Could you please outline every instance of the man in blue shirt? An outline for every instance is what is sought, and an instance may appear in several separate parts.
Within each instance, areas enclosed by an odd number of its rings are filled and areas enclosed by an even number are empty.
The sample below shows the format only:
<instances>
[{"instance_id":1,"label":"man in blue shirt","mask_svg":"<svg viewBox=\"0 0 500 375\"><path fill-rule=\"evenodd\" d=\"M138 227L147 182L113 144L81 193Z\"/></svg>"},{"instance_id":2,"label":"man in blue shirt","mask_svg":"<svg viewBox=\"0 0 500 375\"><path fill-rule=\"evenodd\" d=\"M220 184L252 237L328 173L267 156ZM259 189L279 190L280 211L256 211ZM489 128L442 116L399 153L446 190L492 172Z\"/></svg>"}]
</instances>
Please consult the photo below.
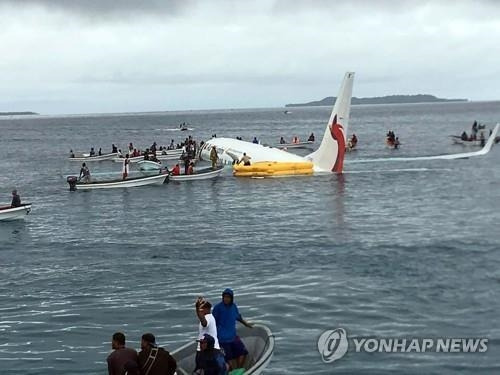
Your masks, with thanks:
<instances>
[{"instance_id":1,"label":"man in blue shirt","mask_svg":"<svg viewBox=\"0 0 500 375\"><path fill-rule=\"evenodd\" d=\"M248 353L243 343L236 333L236 321L238 321L247 327L252 328L253 325L244 320L241 315L236 304L234 302L234 294L232 290L227 287L222 294L222 301L215 306L212 313L216 321L218 338L221 349L224 350L226 362L231 363L235 361L235 366L230 366L234 369L243 367L245 359Z\"/></svg>"}]
</instances>

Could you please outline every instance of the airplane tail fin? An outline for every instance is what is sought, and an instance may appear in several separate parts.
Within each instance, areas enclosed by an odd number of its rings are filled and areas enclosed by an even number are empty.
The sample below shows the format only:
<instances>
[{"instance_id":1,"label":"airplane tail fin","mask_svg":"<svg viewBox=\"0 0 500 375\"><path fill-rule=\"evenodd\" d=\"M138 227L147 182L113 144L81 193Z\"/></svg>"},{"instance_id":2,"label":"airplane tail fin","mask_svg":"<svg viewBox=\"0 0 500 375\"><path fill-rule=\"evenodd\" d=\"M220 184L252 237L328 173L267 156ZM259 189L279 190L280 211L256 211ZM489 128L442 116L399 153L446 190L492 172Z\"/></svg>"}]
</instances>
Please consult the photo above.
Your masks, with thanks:
<instances>
[{"instance_id":1,"label":"airplane tail fin","mask_svg":"<svg viewBox=\"0 0 500 375\"><path fill-rule=\"evenodd\" d=\"M347 134L354 76L354 72L347 72L344 77L339 93L336 100L329 120L324 133L323 138L319 147L316 151L306 156L307 159L313 162L316 171L331 171L337 173L343 173L343 168L344 156L348 133Z\"/></svg>"}]
</instances>

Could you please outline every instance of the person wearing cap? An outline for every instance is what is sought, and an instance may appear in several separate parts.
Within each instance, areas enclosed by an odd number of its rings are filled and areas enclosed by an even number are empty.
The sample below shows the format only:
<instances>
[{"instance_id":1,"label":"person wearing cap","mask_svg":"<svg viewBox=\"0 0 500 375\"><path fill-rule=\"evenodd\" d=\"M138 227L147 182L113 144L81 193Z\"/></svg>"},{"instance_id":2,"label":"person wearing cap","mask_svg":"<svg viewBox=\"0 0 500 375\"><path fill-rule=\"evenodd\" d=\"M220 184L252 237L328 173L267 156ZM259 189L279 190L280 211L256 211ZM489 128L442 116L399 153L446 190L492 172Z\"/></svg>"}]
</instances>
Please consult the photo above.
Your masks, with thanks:
<instances>
[{"instance_id":1,"label":"person wearing cap","mask_svg":"<svg viewBox=\"0 0 500 375\"><path fill-rule=\"evenodd\" d=\"M21 199L17 192L18 191L14 189L12 192L12 198L11 207L20 207L21 205Z\"/></svg>"},{"instance_id":2,"label":"person wearing cap","mask_svg":"<svg viewBox=\"0 0 500 375\"><path fill-rule=\"evenodd\" d=\"M218 339L219 343L225 354L226 362L231 363L232 360L235 366L231 366L234 369L243 367L248 352L243 343L236 333L236 322L238 321L247 327L251 328L254 326L242 318L237 306L234 302L234 294L232 290L228 288L222 292L222 301L215 306L213 310L213 315L216 321Z\"/></svg>"},{"instance_id":3,"label":"person wearing cap","mask_svg":"<svg viewBox=\"0 0 500 375\"><path fill-rule=\"evenodd\" d=\"M211 312L212 304L208 301L199 296L195 303L195 308L198 320L199 320L199 330L198 339L202 339L206 333L215 339L214 348L220 350L219 343L217 337L217 328L215 319ZM198 353L200 350L200 344L198 344L197 349Z\"/></svg>"},{"instance_id":4,"label":"person wearing cap","mask_svg":"<svg viewBox=\"0 0 500 375\"><path fill-rule=\"evenodd\" d=\"M196 368L193 374L208 375L226 375L227 373L228 367L221 352L214 347L217 339L209 334L205 333L201 339L197 340L199 343L200 350L197 354L196 359Z\"/></svg>"},{"instance_id":5,"label":"person wearing cap","mask_svg":"<svg viewBox=\"0 0 500 375\"><path fill-rule=\"evenodd\" d=\"M108 375L122 375L126 369L126 365L127 367L131 367L134 362L137 368L137 364L138 356L136 350L129 348L125 347L125 335L120 332L116 332L112 337L112 346L113 352L107 357L108 371Z\"/></svg>"},{"instance_id":6,"label":"person wearing cap","mask_svg":"<svg viewBox=\"0 0 500 375\"><path fill-rule=\"evenodd\" d=\"M155 340L155 336L151 333L142 334L141 343L141 351L138 356L138 362L141 375L174 375L176 371L177 365L175 359L171 356L169 352L164 349L157 346Z\"/></svg>"}]
</instances>

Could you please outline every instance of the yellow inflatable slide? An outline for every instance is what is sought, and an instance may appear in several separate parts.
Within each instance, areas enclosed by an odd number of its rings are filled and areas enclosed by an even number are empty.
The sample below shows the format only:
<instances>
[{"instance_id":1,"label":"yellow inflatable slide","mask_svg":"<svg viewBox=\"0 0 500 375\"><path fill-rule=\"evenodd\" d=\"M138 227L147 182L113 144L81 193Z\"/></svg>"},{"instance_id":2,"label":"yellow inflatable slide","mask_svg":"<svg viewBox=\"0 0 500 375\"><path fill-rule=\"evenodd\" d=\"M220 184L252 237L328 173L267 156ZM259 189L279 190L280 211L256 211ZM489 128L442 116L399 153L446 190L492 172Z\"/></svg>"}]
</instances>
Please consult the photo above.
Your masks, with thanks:
<instances>
[{"instance_id":1,"label":"yellow inflatable slide","mask_svg":"<svg viewBox=\"0 0 500 375\"><path fill-rule=\"evenodd\" d=\"M271 177L276 176L299 175L309 175L313 174L313 162L257 162L247 166L240 164L233 165L233 175L237 177Z\"/></svg>"}]
</instances>

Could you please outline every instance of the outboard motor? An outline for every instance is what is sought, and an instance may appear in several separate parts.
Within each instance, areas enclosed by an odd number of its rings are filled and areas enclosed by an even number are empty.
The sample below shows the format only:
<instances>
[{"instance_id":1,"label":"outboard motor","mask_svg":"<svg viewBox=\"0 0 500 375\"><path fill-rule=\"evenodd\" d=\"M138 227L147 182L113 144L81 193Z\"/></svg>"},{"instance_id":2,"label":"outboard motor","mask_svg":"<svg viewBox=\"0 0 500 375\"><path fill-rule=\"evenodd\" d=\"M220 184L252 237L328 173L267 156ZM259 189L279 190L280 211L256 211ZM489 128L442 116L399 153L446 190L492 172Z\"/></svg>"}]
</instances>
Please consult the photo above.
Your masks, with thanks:
<instances>
[{"instance_id":1,"label":"outboard motor","mask_svg":"<svg viewBox=\"0 0 500 375\"><path fill-rule=\"evenodd\" d=\"M68 176L67 179L67 181L70 187L69 191L76 191L76 184L78 180L79 179L75 176Z\"/></svg>"}]
</instances>

